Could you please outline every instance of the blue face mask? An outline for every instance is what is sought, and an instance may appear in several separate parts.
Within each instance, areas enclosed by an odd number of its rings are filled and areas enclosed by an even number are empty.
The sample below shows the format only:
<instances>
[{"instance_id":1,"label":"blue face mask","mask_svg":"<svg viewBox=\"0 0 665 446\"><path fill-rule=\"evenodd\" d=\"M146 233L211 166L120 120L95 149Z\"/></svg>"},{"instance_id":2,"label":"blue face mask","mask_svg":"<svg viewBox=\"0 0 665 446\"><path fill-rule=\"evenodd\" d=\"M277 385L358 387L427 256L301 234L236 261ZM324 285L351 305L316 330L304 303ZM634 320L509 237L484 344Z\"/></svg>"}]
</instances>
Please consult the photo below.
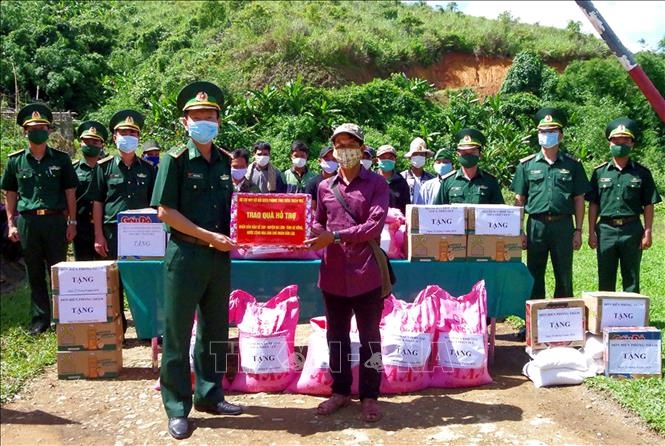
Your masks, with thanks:
<instances>
[{"instance_id":1,"label":"blue face mask","mask_svg":"<svg viewBox=\"0 0 665 446\"><path fill-rule=\"evenodd\" d=\"M218 123L209 121L196 121L188 120L188 128L189 136L195 141L201 144L205 144L210 142L216 137L218 133L219 127Z\"/></svg>"},{"instance_id":2,"label":"blue face mask","mask_svg":"<svg viewBox=\"0 0 665 446\"><path fill-rule=\"evenodd\" d=\"M442 176L452 171L452 164L450 163L434 163L434 168L436 172L439 176Z\"/></svg>"},{"instance_id":3,"label":"blue face mask","mask_svg":"<svg viewBox=\"0 0 665 446\"><path fill-rule=\"evenodd\" d=\"M379 159L378 162L379 169L380 169L385 172L388 172L394 170L395 166L395 160L385 159Z\"/></svg>"},{"instance_id":4,"label":"blue face mask","mask_svg":"<svg viewBox=\"0 0 665 446\"><path fill-rule=\"evenodd\" d=\"M155 166L159 164L160 158L157 154L157 156L147 156L147 155L143 157L143 158L151 162Z\"/></svg>"},{"instance_id":5,"label":"blue face mask","mask_svg":"<svg viewBox=\"0 0 665 446\"><path fill-rule=\"evenodd\" d=\"M116 141L116 147L121 151L125 153L131 153L135 152L138 146L138 138L134 136L128 135L123 135L117 134Z\"/></svg>"},{"instance_id":6,"label":"blue face mask","mask_svg":"<svg viewBox=\"0 0 665 446\"><path fill-rule=\"evenodd\" d=\"M546 133L538 133L538 140L541 147L547 148L551 148L555 146L559 143L559 136L558 132L550 132Z\"/></svg>"}]
</instances>

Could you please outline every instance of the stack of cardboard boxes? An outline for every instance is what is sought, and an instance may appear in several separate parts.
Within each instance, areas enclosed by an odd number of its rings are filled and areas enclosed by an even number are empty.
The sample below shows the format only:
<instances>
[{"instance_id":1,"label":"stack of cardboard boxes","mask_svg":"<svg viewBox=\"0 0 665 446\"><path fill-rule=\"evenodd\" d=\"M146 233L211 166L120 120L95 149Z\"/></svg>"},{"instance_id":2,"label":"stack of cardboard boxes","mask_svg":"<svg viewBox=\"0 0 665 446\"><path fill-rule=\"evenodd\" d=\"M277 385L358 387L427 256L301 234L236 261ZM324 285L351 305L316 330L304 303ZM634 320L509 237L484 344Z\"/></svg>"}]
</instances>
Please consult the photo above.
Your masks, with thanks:
<instances>
[{"instance_id":1,"label":"stack of cardboard boxes","mask_svg":"<svg viewBox=\"0 0 665 446\"><path fill-rule=\"evenodd\" d=\"M521 207L502 205L411 205L407 206L408 261L521 261L521 243L520 234L523 209Z\"/></svg>"},{"instance_id":2,"label":"stack of cardboard boxes","mask_svg":"<svg viewBox=\"0 0 665 446\"><path fill-rule=\"evenodd\" d=\"M121 320L119 315L118 270L115 261L100 261L96 262L61 262L53 266L51 270L53 289L53 317L56 327L58 351L57 355L58 377L62 379L101 378L117 377L122 367L122 351L123 333Z\"/></svg>"},{"instance_id":3,"label":"stack of cardboard boxes","mask_svg":"<svg viewBox=\"0 0 665 446\"><path fill-rule=\"evenodd\" d=\"M582 347L589 336L601 335L605 350L603 361L606 376L612 376L632 378L639 377L661 377L661 355L662 335L659 329L649 326L649 297L635 293L623 292L584 292L581 299L575 298L527 300L526 305L527 351L533 352L540 349L559 346Z\"/></svg>"}]
</instances>

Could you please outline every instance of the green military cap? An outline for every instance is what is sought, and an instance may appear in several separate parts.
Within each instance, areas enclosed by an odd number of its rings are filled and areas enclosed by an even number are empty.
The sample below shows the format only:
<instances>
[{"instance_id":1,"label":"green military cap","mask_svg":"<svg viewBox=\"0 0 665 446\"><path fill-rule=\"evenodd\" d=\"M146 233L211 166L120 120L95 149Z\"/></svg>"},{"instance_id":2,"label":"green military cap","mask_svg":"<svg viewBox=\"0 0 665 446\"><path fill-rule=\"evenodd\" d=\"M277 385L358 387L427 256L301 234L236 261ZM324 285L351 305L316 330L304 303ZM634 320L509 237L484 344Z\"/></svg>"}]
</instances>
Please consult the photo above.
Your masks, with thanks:
<instances>
[{"instance_id":1,"label":"green military cap","mask_svg":"<svg viewBox=\"0 0 665 446\"><path fill-rule=\"evenodd\" d=\"M447 149L443 148L445 149L439 149L436 153L434 157L434 160L442 160L446 159L451 160L453 159L453 154L451 150Z\"/></svg>"},{"instance_id":2,"label":"green military cap","mask_svg":"<svg viewBox=\"0 0 665 446\"><path fill-rule=\"evenodd\" d=\"M197 81L185 86L178 95L177 100L177 108L182 111L202 109L211 109L220 110L223 97L221 89L216 85L206 81Z\"/></svg>"},{"instance_id":3,"label":"green military cap","mask_svg":"<svg viewBox=\"0 0 665 446\"><path fill-rule=\"evenodd\" d=\"M112 117L110 121L109 127L112 132L114 132L119 129L132 129L140 132L144 122L144 116L140 113L134 110L126 109L117 112Z\"/></svg>"},{"instance_id":4,"label":"green military cap","mask_svg":"<svg viewBox=\"0 0 665 446\"><path fill-rule=\"evenodd\" d=\"M561 128L565 126L566 122L566 118L564 113L562 110L554 108L541 108L536 114L536 119L538 122L537 128L540 129Z\"/></svg>"},{"instance_id":5,"label":"green military cap","mask_svg":"<svg viewBox=\"0 0 665 446\"><path fill-rule=\"evenodd\" d=\"M605 130L605 134L607 139L618 136L628 136L635 139L638 134L639 130L639 126L637 122L629 118L625 117L621 117L615 119L608 123Z\"/></svg>"},{"instance_id":6,"label":"green military cap","mask_svg":"<svg viewBox=\"0 0 665 446\"><path fill-rule=\"evenodd\" d=\"M479 148L485 144L486 140L485 136L479 131L475 129L469 128L465 128L456 133L455 137L455 141L457 141L457 147L460 148L460 146L475 146Z\"/></svg>"},{"instance_id":7,"label":"green military cap","mask_svg":"<svg viewBox=\"0 0 665 446\"><path fill-rule=\"evenodd\" d=\"M99 140L104 141L108 138L108 132L105 126L101 123L97 121L93 120L88 120L90 121L85 121L78 126L77 130L77 134L79 137L79 139L88 138L94 138Z\"/></svg>"},{"instance_id":8,"label":"green military cap","mask_svg":"<svg viewBox=\"0 0 665 446\"><path fill-rule=\"evenodd\" d=\"M158 150L156 151L161 151L161 148L157 142L153 139L149 139L142 144L141 149L142 147L142 152L151 151Z\"/></svg>"},{"instance_id":9,"label":"green military cap","mask_svg":"<svg viewBox=\"0 0 665 446\"><path fill-rule=\"evenodd\" d=\"M38 103L33 103L25 106L18 112L16 121L18 125L23 127L33 125L41 125L45 124L50 126L53 121L52 113L49 107L44 104Z\"/></svg>"}]
</instances>

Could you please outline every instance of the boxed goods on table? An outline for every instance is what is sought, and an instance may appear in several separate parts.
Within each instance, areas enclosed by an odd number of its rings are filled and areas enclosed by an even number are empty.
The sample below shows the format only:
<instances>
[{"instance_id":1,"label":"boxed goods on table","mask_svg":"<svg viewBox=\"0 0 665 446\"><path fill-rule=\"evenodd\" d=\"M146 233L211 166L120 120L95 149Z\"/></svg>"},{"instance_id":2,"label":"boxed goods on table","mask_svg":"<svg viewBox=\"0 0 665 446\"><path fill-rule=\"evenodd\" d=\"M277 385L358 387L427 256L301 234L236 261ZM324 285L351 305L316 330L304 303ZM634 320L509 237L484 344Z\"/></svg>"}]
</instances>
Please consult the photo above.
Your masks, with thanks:
<instances>
[{"instance_id":1,"label":"boxed goods on table","mask_svg":"<svg viewBox=\"0 0 665 446\"><path fill-rule=\"evenodd\" d=\"M517 236L486 235L468 234L466 256L467 261L475 261L520 262L522 257L521 238Z\"/></svg>"},{"instance_id":2,"label":"boxed goods on table","mask_svg":"<svg viewBox=\"0 0 665 446\"><path fill-rule=\"evenodd\" d=\"M521 231L521 224L523 217L523 208L518 206L502 205L497 204L489 205L474 204L464 206L466 210L466 229L469 234L500 236L519 236Z\"/></svg>"},{"instance_id":3,"label":"boxed goods on table","mask_svg":"<svg viewBox=\"0 0 665 446\"><path fill-rule=\"evenodd\" d=\"M101 378L112 378L117 377L122 367L122 350L117 349L115 350L75 351L57 352L57 359L58 379L64 379Z\"/></svg>"},{"instance_id":4,"label":"boxed goods on table","mask_svg":"<svg viewBox=\"0 0 665 446\"><path fill-rule=\"evenodd\" d=\"M571 298L548 299L526 300L526 345L533 350L555 346L580 347L584 345L585 335L585 305L584 300Z\"/></svg>"},{"instance_id":5,"label":"boxed goods on table","mask_svg":"<svg viewBox=\"0 0 665 446\"><path fill-rule=\"evenodd\" d=\"M408 233L408 261L435 261L439 262L458 261L465 261L466 253L466 235L460 235L422 234L416 234Z\"/></svg>"},{"instance_id":6,"label":"boxed goods on table","mask_svg":"<svg viewBox=\"0 0 665 446\"><path fill-rule=\"evenodd\" d=\"M157 210L150 208L145 209L131 210L119 212L117 216L118 224L118 258L125 260L139 260L160 259L164 257L166 244L166 234L164 226L157 216Z\"/></svg>"},{"instance_id":7,"label":"boxed goods on table","mask_svg":"<svg viewBox=\"0 0 665 446\"><path fill-rule=\"evenodd\" d=\"M593 291L595 292L583 292L582 296L586 305L588 331L595 334L602 334L604 327L647 326L649 322L649 297L637 293L627 292Z\"/></svg>"},{"instance_id":8,"label":"boxed goods on table","mask_svg":"<svg viewBox=\"0 0 665 446\"><path fill-rule=\"evenodd\" d=\"M80 323L58 324L56 327L56 331L58 351L106 350L114 350L122 348L123 334L121 319L118 316L114 321L102 323Z\"/></svg>"},{"instance_id":9,"label":"boxed goods on table","mask_svg":"<svg viewBox=\"0 0 665 446\"><path fill-rule=\"evenodd\" d=\"M465 208L461 206L443 205L407 205L406 211L407 215L406 217L407 231L411 234L435 234L464 235L466 226L465 217Z\"/></svg>"},{"instance_id":10,"label":"boxed goods on table","mask_svg":"<svg viewBox=\"0 0 665 446\"><path fill-rule=\"evenodd\" d=\"M603 329L603 340L605 347L605 375L628 378L651 377L661 377L661 366L662 332L656 327L607 327Z\"/></svg>"}]
</instances>

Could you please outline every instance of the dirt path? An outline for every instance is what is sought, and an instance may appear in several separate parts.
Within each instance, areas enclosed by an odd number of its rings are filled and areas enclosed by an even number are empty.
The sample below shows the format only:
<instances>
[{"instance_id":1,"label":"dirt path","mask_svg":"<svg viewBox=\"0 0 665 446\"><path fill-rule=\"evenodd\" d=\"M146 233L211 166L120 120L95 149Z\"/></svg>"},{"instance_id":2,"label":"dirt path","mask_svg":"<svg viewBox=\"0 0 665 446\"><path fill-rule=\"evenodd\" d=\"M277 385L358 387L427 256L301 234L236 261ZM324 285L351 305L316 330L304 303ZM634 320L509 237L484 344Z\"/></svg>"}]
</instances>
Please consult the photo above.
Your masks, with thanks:
<instances>
[{"instance_id":1,"label":"dirt path","mask_svg":"<svg viewBox=\"0 0 665 446\"><path fill-rule=\"evenodd\" d=\"M369 425L359 420L359 406L356 402L333 417L318 417L314 411L321 398L286 394L248 394L230 395L228 399L246 406L246 414L239 417L217 417L192 411L193 435L180 444L282 445L286 444L333 445L380 444L480 444L491 443L541 445L548 444L597 444L610 445L663 444L663 439L647 429L635 416L628 414L606 398L581 386L537 389L519 373L526 358L521 345L512 341L512 330L505 324L499 324L496 364L492 371L493 385L472 389L431 389L411 395L387 397L382 400L385 416L378 425ZM128 347L124 352L125 369L120 379L103 381L58 381L54 365L28 385L14 401L2 407L1 441L2 445L114 445L159 444L172 441L166 430L166 419L162 408L160 394L152 389L157 375L151 371L149 346L134 340L130 327ZM305 345L307 325L300 325L296 343Z\"/></svg>"}]
</instances>

